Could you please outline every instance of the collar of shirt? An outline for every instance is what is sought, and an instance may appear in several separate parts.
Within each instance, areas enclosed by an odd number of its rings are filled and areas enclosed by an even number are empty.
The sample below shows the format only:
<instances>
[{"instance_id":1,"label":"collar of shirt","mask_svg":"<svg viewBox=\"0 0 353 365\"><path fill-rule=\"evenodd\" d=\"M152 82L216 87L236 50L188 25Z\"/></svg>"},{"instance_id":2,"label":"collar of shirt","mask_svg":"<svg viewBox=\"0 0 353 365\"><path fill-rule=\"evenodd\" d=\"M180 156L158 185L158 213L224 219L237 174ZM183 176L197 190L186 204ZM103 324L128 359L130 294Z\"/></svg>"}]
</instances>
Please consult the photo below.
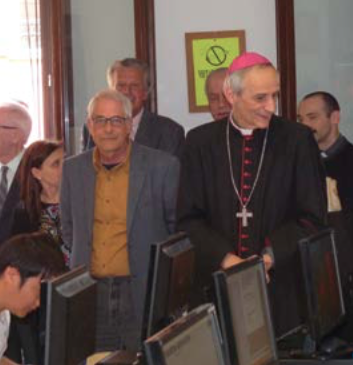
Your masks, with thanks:
<instances>
[{"instance_id":1,"label":"collar of shirt","mask_svg":"<svg viewBox=\"0 0 353 365\"><path fill-rule=\"evenodd\" d=\"M17 171L19 165L23 155L24 151L23 149L19 154L8 163L6 164L2 164L0 161L0 170L2 166L7 166L9 169L7 173L8 189L9 189L12 183Z\"/></svg>"},{"instance_id":2,"label":"collar of shirt","mask_svg":"<svg viewBox=\"0 0 353 365\"><path fill-rule=\"evenodd\" d=\"M345 146L347 142L346 138L342 135L340 134L336 141L326 150L320 152L322 158L326 159L332 157L337 153Z\"/></svg>"},{"instance_id":3,"label":"collar of shirt","mask_svg":"<svg viewBox=\"0 0 353 365\"><path fill-rule=\"evenodd\" d=\"M103 171L107 172L108 173L111 171L115 171L120 168L127 168L128 170L130 157L131 149L131 142L128 147L128 148L125 160L120 163L117 163L113 168L109 169L105 168L100 159L99 151L97 147L94 148L93 153L93 164L95 169L97 173Z\"/></svg>"},{"instance_id":4,"label":"collar of shirt","mask_svg":"<svg viewBox=\"0 0 353 365\"><path fill-rule=\"evenodd\" d=\"M232 115L230 114L229 120L233 127L239 131L243 136L249 136L253 134L253 130L251 129L247 129L239 127L235 122Z\"/></svg>"},{"instance_id":5,"label":"collar of shirt","mask_svg":"<svg viewBox=\"0 0 353 365\"><path fill-rule=\"evenodd\" d=\"M141 121L144 110L144 108L142 108L138 114L132 119L132 127L130 135L130 139L133 141L135 138L137 131L138 128Z\"/></svg>"}]
</instances>

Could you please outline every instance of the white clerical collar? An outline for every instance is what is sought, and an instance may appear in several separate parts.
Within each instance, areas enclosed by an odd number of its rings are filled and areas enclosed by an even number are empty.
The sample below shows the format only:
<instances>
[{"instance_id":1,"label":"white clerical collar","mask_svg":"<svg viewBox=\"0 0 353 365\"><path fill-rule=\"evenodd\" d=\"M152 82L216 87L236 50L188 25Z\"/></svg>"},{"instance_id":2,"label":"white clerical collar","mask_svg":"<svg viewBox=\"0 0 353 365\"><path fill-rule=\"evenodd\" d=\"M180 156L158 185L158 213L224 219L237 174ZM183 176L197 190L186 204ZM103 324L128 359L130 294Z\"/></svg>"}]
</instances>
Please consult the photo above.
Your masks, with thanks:
<instances>
[{"instance_id":1,"label":"white clerical collar","mask_svg":"<svg viewBox=\"0 0 353 365\"><path fill-rule=\"evenodd\" d=\"M144 110L144 108L142 108L138 114L132 119L132 127L130 135L130 139L133 140L134 140L137 132L137 130L141 121Z\"/></svg>"},{"instance_id":2,"label":"white clerical collar","mask_svg":"<svg viewBox=\"0 0 353 365\"><path fill-rule=\"evenodd\" d=\"M233 127L237 129L243 136L249 136L253 134L253 129L247 129L239 127L234 121L232 115L230 115L230 119L229 117L231 123Z\"/></svg>"}]
</instances>

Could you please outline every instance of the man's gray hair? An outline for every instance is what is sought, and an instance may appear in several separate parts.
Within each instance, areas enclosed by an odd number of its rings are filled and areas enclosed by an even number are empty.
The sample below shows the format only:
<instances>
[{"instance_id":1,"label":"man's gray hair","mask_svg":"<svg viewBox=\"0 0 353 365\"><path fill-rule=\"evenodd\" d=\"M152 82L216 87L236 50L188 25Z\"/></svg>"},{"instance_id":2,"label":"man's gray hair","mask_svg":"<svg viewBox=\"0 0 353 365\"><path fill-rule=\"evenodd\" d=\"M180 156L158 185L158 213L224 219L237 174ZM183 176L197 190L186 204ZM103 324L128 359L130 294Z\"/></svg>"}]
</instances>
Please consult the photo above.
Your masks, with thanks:
<instances>
[{"instance_id":1,"label":"man's gray hair","mask_svg":"<svg viewBox=\"0 0 353 365\"><path fill-rule=\"evenodd\" d=\"M126 58L122 60L116 60L107 70L106 74L108 86L113 89L117 88L115 84L116 80L115 74L118 69L123 67L128 68L136 69L141 71L143 75L143 80L145 91L149 92L151 87L150 74L148 65L144 61L134 58Z\"/></svg>"},{"instance_id":2,"label":"man's gray hair","mask_svg":"<svg viewBox=\"0 0 353 365\"><path fill-rule=\"evenodd\" d=\"M224 82L224 87L227 87L231 89L234 94L240 94L243 90L243 82L245 77L247 73L255 68L271 68L275 69L273 65L271 64L258 64L260 65L256 65L236 71L227 76ZM276 70L277 74L278 76L278 70L277 72Z\"/></svg>"},{"instance_id":3,"label":"man's gray hair","mask_svg":"<svg viewBox=\"0 0 353 365\"><path fill-rule=\"evenodd\" d=\"M223 75L223 74L227 75L227 70L229 70L225 67L220 67L222 68L215 69L210 72L207 76L205 83L205 92L208 96L209 84L212 78L219 75Z\"/></svg>"},{"instance_id":4,"label":"man's gray hair","mask_svg":"<svg viewBox=\"0 0 353 365\"><path fill-rule=\"evenodd\" d=\"M0 101L0 111L6 113L6 120L1 122L1 124L5 124L9 126L14 126L21 130L23 134L23 143L24 145L27 141L31 132L32 126L32 119L27 107L27 106L24 102L15 100L8 100L4 101Z\"/></svg>"},{"instance_id":5,"label":"man's gray hair","mask_svg":"<svg viewBox=\"0 0 353 365\"><path fill-rule=\"evenodd\" d=\"M99 92L94 96L90 100L87 108L88 118L92 118L95 109L98 102L102 100L109 100L117 102L122 104L124 112L125 112L125 117L130 118L132 117L132 106L130 100L120 92L112 89L107 89Z\"/></svg>"}]
</instances>

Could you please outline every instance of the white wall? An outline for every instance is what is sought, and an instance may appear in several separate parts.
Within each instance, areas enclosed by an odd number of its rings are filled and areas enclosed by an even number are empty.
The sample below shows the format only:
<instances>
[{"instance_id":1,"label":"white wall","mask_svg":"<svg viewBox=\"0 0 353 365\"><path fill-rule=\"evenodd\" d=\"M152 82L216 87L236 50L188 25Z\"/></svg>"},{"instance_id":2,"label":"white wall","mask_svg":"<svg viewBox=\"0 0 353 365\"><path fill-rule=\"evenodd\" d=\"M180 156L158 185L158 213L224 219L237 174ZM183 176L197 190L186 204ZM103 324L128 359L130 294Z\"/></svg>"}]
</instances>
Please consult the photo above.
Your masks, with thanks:
<instances>
[{"instance_id":1,"label":"white wall","mask_svg":"<svg viewBox=\"0 0 353 365\"><path fill-rule=\"evenodd\" d=\"M74 108L75 128L74 132L75 136L76 152L78 152L79 143L82 126L86 118L86 109L89 99L98 91L107 87L106 78L106 69L114 60L129 57L135 57L134 11L132 0L71 0L72 33L73 70L74 92Z\"/></svg>"},{"instance_id":2,"label":"white wall","mask_svg":"<svg viewBox=\"0 0 353 365\"><path fill-rule=\"evenodd\" d=\"M333 2L329 0L295 0L296 48L297 88L297 99L300 100L305 94L319 90L328 91L337 97L341 107L341 131L349 140L353 142L353 44L352 40L353 28L352 16L353 12L353 0L337 0Z\"/></svg>"},{"instance_id":3,"label":"white wall","mask_svg":"<svg viewBox=\"0 0 353 365\"><path fill-rule=\"evenodd\" d=\"M276 35L275 0L220 0L216 1L194 0L154 0L155 8L157 81L158 113L173 118L181 124L188 130L198 125L211 120L210 113L188 113L186 60L184 34L190 32L232 30L244 29L246 33L246 49L258 52L263 54L276 64Z\"/></svg>"}]
</instances>

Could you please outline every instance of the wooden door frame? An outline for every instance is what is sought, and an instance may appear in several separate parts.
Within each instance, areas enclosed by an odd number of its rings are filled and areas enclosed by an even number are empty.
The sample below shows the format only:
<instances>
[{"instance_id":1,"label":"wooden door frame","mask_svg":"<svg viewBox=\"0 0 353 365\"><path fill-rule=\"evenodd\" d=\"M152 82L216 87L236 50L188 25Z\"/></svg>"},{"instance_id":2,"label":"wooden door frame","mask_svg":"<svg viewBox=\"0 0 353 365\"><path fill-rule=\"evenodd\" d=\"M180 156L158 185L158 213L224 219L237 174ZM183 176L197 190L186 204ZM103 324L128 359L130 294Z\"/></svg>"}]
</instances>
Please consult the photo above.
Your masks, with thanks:
<instances>
[{"instance_id":1,"label":"wooden door frame","mask_svg":"<svg viewBox=\"0 0 353 365\"><path fill-rule=\"evenodd\" d=\"M279 112L284 117L291 120L296 120L297 111L296 88L296 73L295 38L294 0L276 0L276 20L277 42L277 62L281 80L281 88L279 102Z\"/></svg>"},{"instance_id":2,"label":"wooden door frame","mask_svg":"<svg viewBox=\"0 0 353 365\"><path fill-rule=\"evenodd\" d=\"M70 154L70 127L75 125L73 105L74 104L71 32L70 0L41 0L41 15L43 23L42 31L43 65L43 86L45 133L46 138L64 139L66 150ZM154 0L134 0L135 39L136 57L149 64L152 88L148 107L152 111L157 112L156 74L155 55Z\"/></svg>"}]
</instances>

